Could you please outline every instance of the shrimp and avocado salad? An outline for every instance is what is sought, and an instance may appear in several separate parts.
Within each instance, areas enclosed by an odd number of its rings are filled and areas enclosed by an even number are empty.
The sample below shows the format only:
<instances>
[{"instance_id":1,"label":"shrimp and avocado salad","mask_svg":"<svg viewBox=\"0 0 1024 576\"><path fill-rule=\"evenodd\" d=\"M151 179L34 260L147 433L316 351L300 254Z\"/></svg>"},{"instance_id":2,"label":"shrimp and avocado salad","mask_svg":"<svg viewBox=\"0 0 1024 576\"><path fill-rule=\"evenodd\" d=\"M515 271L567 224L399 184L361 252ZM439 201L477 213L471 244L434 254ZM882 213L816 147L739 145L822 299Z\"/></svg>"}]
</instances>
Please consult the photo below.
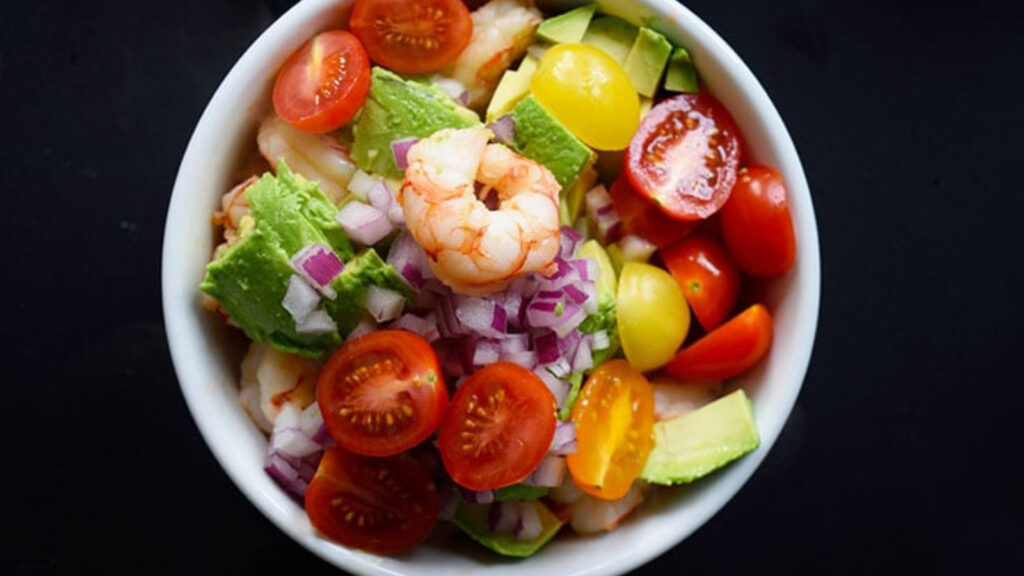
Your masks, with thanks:
<instances>
[{"instance_id":1,"label":"shrimp and avocado salad","mask_svg":"<svg viewBox=\"0 0 1024 576\"><path fill-rule=\"evenodd\" d=\"M748 289L787 272L795 260L795 240L784 183L775 169L743 162L741 134L725 107L703 89L688 52L651 28L635 25L588 5L545 17L529 0L493 0L470 7L456 0L355 0L345 28L321 31L295 51L276 74L271 111L259 126L256 147L265 162L224 195L212 221L223 234L200 285L204 305L252 341L240 367L240 404L269 438L264 470L303 505L314 528L329 540L381 555L406 551L429 537L438 522L452 522L473 540L505 556L532 556L561 531L592 533L612 530L657 487L693 482L755 449L760 442L748 396L729 381L761 361L772 342L771 312Z\"/></svg>"}]
</instances>

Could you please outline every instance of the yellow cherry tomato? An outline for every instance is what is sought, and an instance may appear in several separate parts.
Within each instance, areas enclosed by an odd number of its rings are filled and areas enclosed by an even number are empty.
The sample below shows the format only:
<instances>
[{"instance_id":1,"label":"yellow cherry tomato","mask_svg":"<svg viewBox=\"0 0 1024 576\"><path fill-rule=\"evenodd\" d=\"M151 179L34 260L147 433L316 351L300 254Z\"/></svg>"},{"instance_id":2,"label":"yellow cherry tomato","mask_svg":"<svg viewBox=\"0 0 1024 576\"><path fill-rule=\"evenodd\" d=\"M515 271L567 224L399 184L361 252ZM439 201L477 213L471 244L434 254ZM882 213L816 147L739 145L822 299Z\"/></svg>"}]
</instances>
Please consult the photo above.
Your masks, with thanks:
<instances>
[{"instance_id":1,"label":"yellow cherry tomato","mask_svg":"<svg viewBox=\"0 0 1024 576\"><path fill-rule=\"evenodd\" d=\"M628 145L639 125L639 98L628 76L618 63L599 49L583 44L558 44L545 52L531 81L531 91L540 104L575 135L588 145L599 150L621 150Z\"/></svg>"},{"instance_id":2,"label":"yellow cherry tomato","mask_svg":"<svg viewBox=\"0 0 1024 576\"><path fill-rule=\"evenodd\" d=\"M648 371L664 365L672 358L684 340L690 325L690 312L679 285L668 272L655 266L639 262L625 262L620 275L617 294L617 326L622 347L626 357L634 368L641 371Z\"/></svg>"},{"instance_id":3,"label":"yellow cherry tomato","mask_svg":"<svg viewBox=\"0 0 1024 576\"><path fill-rule=\"evenodd\" d=\"M575 482L584 491L602 499L617 500L628 492L633 482L642 471L653 444L654 400L653 388L641 373L622 360L612 360L601 365L593 371L584 385L570 417L576 425L577 451L567 456L567 464Z\"/></svg>"}]
</instances>

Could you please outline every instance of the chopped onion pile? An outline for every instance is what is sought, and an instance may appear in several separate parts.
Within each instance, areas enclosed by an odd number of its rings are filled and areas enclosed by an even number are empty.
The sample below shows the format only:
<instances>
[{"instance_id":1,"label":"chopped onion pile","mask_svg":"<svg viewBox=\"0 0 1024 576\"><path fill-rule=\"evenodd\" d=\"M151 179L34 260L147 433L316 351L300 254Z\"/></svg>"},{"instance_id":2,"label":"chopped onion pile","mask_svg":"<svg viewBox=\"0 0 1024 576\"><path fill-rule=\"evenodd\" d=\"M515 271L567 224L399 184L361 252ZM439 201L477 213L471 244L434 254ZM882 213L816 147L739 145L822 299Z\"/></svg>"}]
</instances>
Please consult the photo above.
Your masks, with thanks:
<instances>
[{"instance_id":1,"label":"chopped onion pile","mask_svg":"<svg viewBox=\"0 0 1024 576\"><path fill-rule=\"evenodd\" d=\"M276 482L289 492L299 497L303 496L325 450L335 443L327 432L317 404L313 402L304 411L291 404L285 404L275 422L268 446L264 469Z\"/></svg>"},{"instance_id":2,"label":"chopped onion pile","mask_svg":"<svg viewBox=\"0 0 1024 576\"><path fill-rule=\"evenodd\" d=\"M612 204L611 196L603 185L598 184L589 190L584 197L588 216L596 226L599 239L605 244L616 241L622 234L622 223Z\"/></svg>"}]
</instances>

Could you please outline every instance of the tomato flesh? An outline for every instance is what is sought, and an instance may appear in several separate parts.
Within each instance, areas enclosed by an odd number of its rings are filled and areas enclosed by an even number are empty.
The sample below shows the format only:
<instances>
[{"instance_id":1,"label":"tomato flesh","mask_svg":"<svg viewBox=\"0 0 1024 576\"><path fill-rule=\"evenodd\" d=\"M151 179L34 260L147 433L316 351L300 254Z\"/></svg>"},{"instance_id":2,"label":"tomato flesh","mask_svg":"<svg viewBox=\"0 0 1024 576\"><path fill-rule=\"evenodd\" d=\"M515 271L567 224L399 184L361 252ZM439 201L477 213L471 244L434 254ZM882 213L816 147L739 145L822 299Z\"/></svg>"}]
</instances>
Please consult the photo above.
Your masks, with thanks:
<instances>
[{"instance_id":1,"label":"tomato flesh","mask_svg":"<svg viewBox=\"0 0 1024 576\"><path fill-rule=\"evenodd\" d=\"M447 407L448 395L436 354L427 341L414 333L397 330L379 330L347 342L332 355L320 373L317 384L317 400L329 433L342 447L354 453L371 456L388 456L408 450L427 439L437 428Z\"/></svg>"},{"instance_id":2,"label":"tomato flesh","mask_svg":"<svg viewBox=\"0 0 1024 576\"><path fill-rule=\"evenodd\" d=\"M356 0L350 18L350 28L363 44L370 57L374 62L400 73L415 74L436 71L454 60L468 44L472 36L473 24L467 7L458 0Z\"/></svg>"},{"instance_id":3,"label":"tomato flesh","mask_svg":"<svg viewBox=\"0 0 1024 576\"><path fill-rule=\"evenodd\" d=\"M336 445L325 453L305 495L305 508L313 527L330 539L347 546L379 554L388 554L410 549L428 536L437 520L440 508L439 495L426 467L407 453L385 458L374 458L356 455Z\"/></svg>"},{"instance_id":4,"label":"tomato flesh","mask_svg":"<svg viewBox=\"0 0 1024 576\"><path fill-rule=\"evenodd\" d=\"M728 112L710 94L679 94L659 102L642 121L625 153L625 171L633 187L655 204L668 216L681 220L698 220L706 218L718 211L727 200L735 182L741 154L739 132Z\"/></svg>"},{"instance_id":5,"label":"tomato flesh","mask_svg":"<svg viewBox=\"0 0 1024 576\"><path fill-rule=\"evenodd\" d=\"M759 277L776 277L788 271L795 262L796 246L795 235L787 198L786 188L779 173L768 167L752 166L741 170L731 197L721 211L721 222L723 237L738 266L746 273Z\"/></svg>"},{"instance_id":6,"label":"tomato flesh","mask_svg":"<svg viewBox=\"0 0 1024 576\"><path fill-rule=\"evenodd\" d=\"M507 362L499 362L484 367L468 377L454 396L449 410L440 428L438 444L445 468L456 483L471 490L489 490L513 484L522 480L536 468L547 453L554 434L556 404L554 396L536 374L520 366Z\"/></svg>"},{"instance_id":7,"label":"tomato flesh","mask_svg":"<svg viewBox=\"0 0 1024 576\"><path fill-rule=\"evenodd\" d=\"M699 223L695 221L691 222L676 220L666 215L654 204L634 190L625 175L620 175L611 186L609 190L614 210L621 220L625 233L637 235L660 247L682 239L692 232Z\"/></svg>"},{"instance_id":8,"label":"tomato flesh","mask_svg":"<svg viewBox=\"0 0 1024 576\"><path fill-rule=\"evenodd\" d=\"M755 304L682 350L665 366L665 370L674 377L684 381L710 382L723 380L740 375L759 361L768 351L772 338L772 325L771 316L763 305Z\"/></svg>"},{"instance_id":9,"label":"tomato flesh","mask_svg":"<svg viewBox=\"0 0 1024 576\"><path fill-rule=\"evenodd\" d=\"M577 428L577 451L567 456L567 464L575 482L584 491L602 499L617 500L625 495L642 470L653 444L654 400L653 388L643 375L623 360L612 360L601 365L590 374L572 411L571 417Z\"/></svg>"},{"instance_id":10,"label":"tomato flesh","mask_svg":"<svg viewBox=\"0 0 1024 576\"><path fill-rule=\"evenodd\" d=\"M695 234L660 251L662 260L682 289L684 297L703 328L709 331L717 327L729 316L736 304L739 295L740 275L738 268L723 245L712 237L702 234Z\"/></svg>"},{"instance_id":11,"label":"tomato flesh","mask_svg":"<svg viewBox=\"0 0 1024 576\"><path fill-rule=\"evenodd\" d=\"M347 30L331 30L316 35L291 55L279 72L275 82L272 98L275 111L283 120L300 130L317 133L328 132L339 128L351 120L362 106L369 92L370 80L369 59L358 39Z\"/></svg>"}]
</instances>

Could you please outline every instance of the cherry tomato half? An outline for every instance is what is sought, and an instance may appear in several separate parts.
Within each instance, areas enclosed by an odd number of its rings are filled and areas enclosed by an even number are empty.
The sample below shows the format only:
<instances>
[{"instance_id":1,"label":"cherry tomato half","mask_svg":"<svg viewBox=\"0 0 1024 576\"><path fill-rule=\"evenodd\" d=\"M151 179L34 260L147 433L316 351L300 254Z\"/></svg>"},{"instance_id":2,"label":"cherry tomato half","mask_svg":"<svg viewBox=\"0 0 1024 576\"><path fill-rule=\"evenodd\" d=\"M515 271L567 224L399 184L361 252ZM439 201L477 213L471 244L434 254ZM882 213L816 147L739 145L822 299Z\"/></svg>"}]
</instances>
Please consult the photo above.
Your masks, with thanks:
<instances>
[{"instance_id":1,"label":"cherry tomato half","mask_svg":"<svg viewBox=\"0 0 1024 576\"><path fill-rule=\"evenodd\" d=\"M624 360L613 360L603 363L593 371L584 385L572 411L571 419L577 426L577 451L567 456L567 464L575 482L583 491L603 499L616 500L624 496L642 470L653 444L654 390L643 375Z\"/></svg>"},{"instance_id":2,"label":"cherry tomato half","mask_svg":"<svg viewBox=\"0 0 1024 576\"><path fill-rule=\"evenodd\" d=\"M473 26L469 11L460 0L356 0L350 18L350 28L363 44L371 59L377 63L400 73L415 74L435 71L454 60L468 44L472 35Z\"/></svg>"},{"instance_id":3,"label":"cherry tomato half","mask_svg":"<svg viewBox=\"0 0 1024 576\"><path fill-rule=\"evenodd\" d=\"M751 166L740 171L739 176L730 199L723 207L721 213L721 224L724 239L737 264L746 273L760 277L773 277L783 274L791 268L795 260L796 246L793 224L788 204L786 188L779 173L769 167Z\"/></svg>"},{"instance_id":4,"label":"cherry tomato half","mask_svg":"<svg viewBox=\"0 0 1024 576\"><path fill-rule=\"evenodd\" d=\"M446 470L456 483L471 490L485 490L497 488L521 481L535 469L549 450L556 424L556 404L554 396L536 374L520 366L507 362L498 362L484 367L468 377L454 396L448 413L440 427L438 444Z\"/></svg>"},{"instance_id":5,"label":"cherry tomato half","mask_svg":"<svg viewBox=\"0 0 1024 576\"><path fill-rule=\"evenodd\" d=\"M739 375L757 363L768 351L772 338L772 320L767 310L762 304L755 304L682 350L664 367L668 374L683 381L695 381L706 382L724 380Z\"/></svg>"},{"instance_id":6,"label":"cherry tomato half","mask_svg":"<svg viewBox=\"0 0 1024 576\"><path fill-rule=\"evenodd\" d=\"M712 237L697 233L660 251L662 261L682 288L684 297L703 328L708 331L713 330L729 316L737 302L740 285L740 273L725 247Z\"/></svg>"},{"instance_id":7,"label":"cherry tomato half","mask_svg":"<svg viewBox=\"0 0 1024 576\"><path fill-rule=\"evenodd\" d=\"M401 454L384 458L374 458L353 454L336 445L325 453L305 495L305 508L313 526L327 537L346 546L380 554L388 554L410 549L428 536L437 520L440 507L439 495L426 467L409 454Z\"/></svg>"},{"instance_id":8,"label":"cherry tomato half","mask_svg":"<svg viewBox=\"0 0 1024 576\"><path fill-rule=\"evenodd\" d=\"M698 221L679 221L666 215L654 204L634 190L625 175L620 175L609 188L614 210L620 218L626 233L640 236L659 247L670 244L687 236L698 225Z\"/></svg>"},{"instance_id":9,"label":"cherry tomato half","mask_svg":"<svg viewBox=\"0 0 1024 576\"><path fill-rule=\"evenodd\" d=\"M739 132L727 110L709 94L679 94L659 102L642 121L625 154L625 171L634 188L660 207L665 214L680 220L697 220L706 218L717 211L727 200L734 184L741 154Z\"/></svg>"},{"instance_id":10,"label":"cherry tomato half","mask_svg":"<svg viewBox=\"0 0 1024 576\"><path fill-rule=\"evenodd\" d=\"M346 30L331 30L316 35L291 55L279 72L275 82L272 99L275 111L283 120L300 130L317 133L329 132L341 127L354 117L365 101L370 87L369 59L358 39Z\"/></svg>"},{"instance_id":11,"label":"cherry tomato half","mask_svg":"<svg viewBox=\"0 0 1024 576\"><path fill-rule=\"evenodd\" d=\"M371 456L388 456L410 449L428 438L438 428L448 403L448 395L436 354L427 341L414 333L397 330L379 330L347 342L332 355L321 371L317 384L317 400L329 433L341 446L354 453Z\"/></svg>"}]
</instances>

